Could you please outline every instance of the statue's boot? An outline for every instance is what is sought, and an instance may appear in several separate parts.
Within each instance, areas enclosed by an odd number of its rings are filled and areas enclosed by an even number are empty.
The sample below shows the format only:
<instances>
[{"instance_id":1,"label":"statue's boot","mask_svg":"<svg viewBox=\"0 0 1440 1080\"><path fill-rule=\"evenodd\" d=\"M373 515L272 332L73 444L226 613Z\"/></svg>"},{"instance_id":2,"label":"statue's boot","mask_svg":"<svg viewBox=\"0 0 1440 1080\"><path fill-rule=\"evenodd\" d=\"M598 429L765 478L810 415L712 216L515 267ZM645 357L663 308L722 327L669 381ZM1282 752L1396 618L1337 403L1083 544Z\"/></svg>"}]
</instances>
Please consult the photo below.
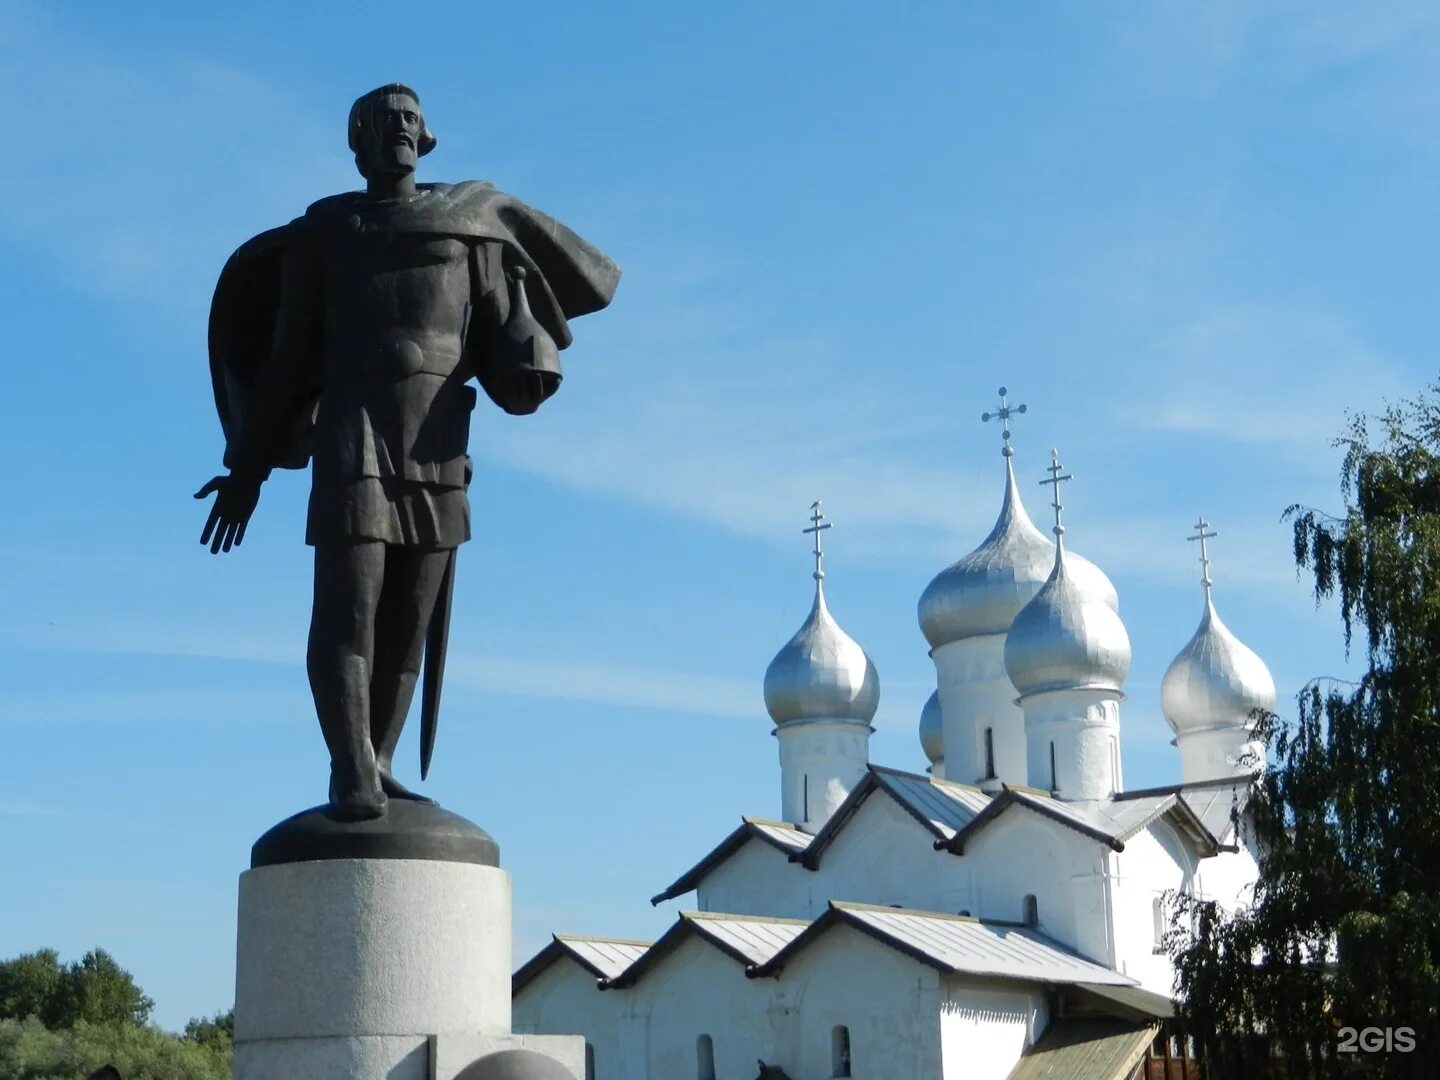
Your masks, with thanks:
<instances>
[{"instance_id":1,"label":"statue's boot","mask_svg":"<svg viewBox=\"0 0 1440 1080\"><path fill-rule=\"evenodd\" d=\"M325 657L312 651L309 661L311 687L323 734L331 754L329 795L332 813L345 820L363 820L376 818L385 814L387 797L381 785L378 766L370 739L368 716L369 664L360 656Z\"/></svg>"}]
</instances>

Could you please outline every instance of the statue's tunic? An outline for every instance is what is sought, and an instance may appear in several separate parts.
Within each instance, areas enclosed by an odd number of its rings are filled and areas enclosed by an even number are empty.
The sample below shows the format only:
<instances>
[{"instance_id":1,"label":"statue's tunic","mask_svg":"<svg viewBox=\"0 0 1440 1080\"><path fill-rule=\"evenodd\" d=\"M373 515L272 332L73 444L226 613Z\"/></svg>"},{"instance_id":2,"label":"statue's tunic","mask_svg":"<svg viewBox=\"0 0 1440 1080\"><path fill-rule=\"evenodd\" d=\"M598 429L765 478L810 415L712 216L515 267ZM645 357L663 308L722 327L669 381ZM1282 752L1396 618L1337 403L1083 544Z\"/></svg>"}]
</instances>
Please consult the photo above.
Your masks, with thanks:
<instances>
[{"instance_id":1,"label":"statue's tunic","mask_svg":"<svg viewBox=\"0 0 1440 1080\"><path fill-rule=\"evenodd\" d=\"M284 262L274 351L257 374L251 417L257 437L273 429L310 387L322 386L312 439L313 475L306 539L311 545L371 541L435 548L452 548L470 538L467 442L476 391L466 384L476 374L465 342L473 320L492 326L504 320L507 304L498 244L394 229L392 219L407 200L391 203L371 202L361 213L304 220L289 239ZM249 459L249 439L242 443L242 460Z\"/></svg>"},{"instance_id":2,"label":"statue's tunic","mask_svg":"<svg viewBox=\"0 0 1440 1080\"><path fill-rule=\"evenodd\" d=\"M475 377L498 402L509 362L486 347L509 313L506 267L525 268L524 288L535 317L560 349L572 340L567 320L606 306L620 277L617 265L558 222L480 181L454 185L423 185L414 195L386 201L351 192L318 201L303 217L253 239L234 254L222 275L211 316L211 366L231 470L263 479L275 465L295 466L314 458L306 541L315 546L367 541L438 549L453 548L470 537L468 429L477 393L466 383Z\"/></svg>"}]
</instances>

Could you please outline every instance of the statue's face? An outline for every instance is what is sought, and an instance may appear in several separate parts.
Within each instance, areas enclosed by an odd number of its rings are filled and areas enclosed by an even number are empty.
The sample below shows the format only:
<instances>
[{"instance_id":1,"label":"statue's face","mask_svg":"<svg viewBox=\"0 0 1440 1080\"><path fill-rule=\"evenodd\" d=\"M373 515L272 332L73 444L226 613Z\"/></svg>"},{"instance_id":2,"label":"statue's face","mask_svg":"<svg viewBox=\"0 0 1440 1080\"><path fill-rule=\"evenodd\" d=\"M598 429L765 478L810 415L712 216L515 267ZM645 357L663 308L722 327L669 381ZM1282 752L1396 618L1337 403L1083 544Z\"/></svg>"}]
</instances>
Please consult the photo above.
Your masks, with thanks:
<instances>
[{"instance_id":1,"label":"statue's face","mask_svg":"<svg viewBox=\"0 0 1440 1080\"><path fill-rule=\"evenodd\" d=\"M362 134L363 152L367 175L370 170L391 173L414 172L418 158L418 141L424 127L418 103L409 95L396 93L387 95L372 103Z\"/></svg>"}]
</instances>

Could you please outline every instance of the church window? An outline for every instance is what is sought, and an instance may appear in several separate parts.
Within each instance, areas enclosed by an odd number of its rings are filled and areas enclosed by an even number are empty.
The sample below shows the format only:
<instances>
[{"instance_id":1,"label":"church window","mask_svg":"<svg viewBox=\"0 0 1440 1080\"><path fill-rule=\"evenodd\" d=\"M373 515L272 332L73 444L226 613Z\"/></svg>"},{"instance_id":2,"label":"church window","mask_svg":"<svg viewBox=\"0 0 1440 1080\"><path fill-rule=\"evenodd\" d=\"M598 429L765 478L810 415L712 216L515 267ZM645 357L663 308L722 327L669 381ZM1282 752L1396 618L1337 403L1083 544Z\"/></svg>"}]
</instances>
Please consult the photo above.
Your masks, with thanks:
<instances>
[{"instance_id":1,"label":"church window","mask_svg":"<svg viewBox=\"0 0 1440 1080\"><path fill-rule=\"evenodd\" d=\"M697 1040L698 1080L716 1080L714 1046L712 1037L707 1034L701 1034Z\"/></svg>"},{"instance_id":2,"label":"church window","mask_svg":"<svg viewBox=\"0 0 1440 1080\"><path fill-rule=\"evenodd\" d=\"M1152 908L1154 943L1154 952L1159 953L1163 951L1164 941L1164 936L1166 929L1166 914L1163 896L1157 896L1153 899Z\"/></svg>"},{"instance_id":3,"label":"church window","mask_svg":"<svg viewBox=\"0 0 1440 1080\"><path fill-rule=\"evenodd\" d=\"M984 745L985 779L993 779L996 775L995 769L993 728L987 727L984 732Z\"/></svg>"},{"instance_id":4,"label":"church window","mask_svg":"<svg viewBox=\"0 0 1440 1080\"><path fill-rule=\"evenodd\" d=\"M585 1075L585 1080L596 1080L596 1068L594 1047L587 1042L585 1046L585 1059L584 1063Z\"/></svg>"},{"instance_id":5,"label":"church window","mask_svg":"<svg viewBox=\"0 0 1440 1080\"><path fill-rule=\"evenodd\" d=\"M808 822L810 817L808 807L808 773L803 775L802 784L802 793L803 809L802 820Z\"/></svg>"},{"instance_id":6,"label":"church window","mask_svg":"<svg viewBox=\"0 0 1440 1080\"><path fill-rule=\"evenodd\" d=\"M833 1028L832 1033L832 1078L848 1078L852 1077L851 1062L851 1044L848 1026L840 1025Z\"/></svg>"},{"instance_id":7,"label":"church window","mask_svg":"<svg viewBox=\"0 0 1440 1080\"><path fill-rule=\"evenodd\" d=\"M1037 897L1033 894L1028 894L1024 897L1023 906L1023 920L1026 925L1033 927L1038 926L1039 922Z\"/></svg>"},{"instance_id":8,"label":"church window","mask_svg":"<svg viewBox=\"0 0 1440 1080\"><path fill-rule=\"evenodd\" d=\"M1055 743L1052 740L1049 744L1050 774L1050 789L1053 793L1058 790L1057 771Z\"/></svg>"},{"instance_id":9,"label":"church window","mask_svg":"<svg viewBox=\"0 0 1440 1080\"><path fill-rule=\"evenodd\" d=\"M1109 740L1111 771L1111 787L1117 791L1120 786L1120 761L1117 737L1111 736Z\"/></svg>"}]
</instances>

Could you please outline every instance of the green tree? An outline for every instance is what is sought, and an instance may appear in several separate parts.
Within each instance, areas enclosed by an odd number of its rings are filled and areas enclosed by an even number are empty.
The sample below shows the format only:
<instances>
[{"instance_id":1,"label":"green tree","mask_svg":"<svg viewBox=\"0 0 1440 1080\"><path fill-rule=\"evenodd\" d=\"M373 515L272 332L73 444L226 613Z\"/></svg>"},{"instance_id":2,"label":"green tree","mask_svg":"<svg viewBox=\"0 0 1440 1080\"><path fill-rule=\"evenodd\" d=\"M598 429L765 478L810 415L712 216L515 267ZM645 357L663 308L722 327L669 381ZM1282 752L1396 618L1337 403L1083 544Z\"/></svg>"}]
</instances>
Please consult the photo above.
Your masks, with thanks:
<instances>
[{"instance_id":1,"label":"green tree","mask_svg":"<svg viewBox=\"0 0 1440 1080\"><path fill-rule=\"evenodd\" d=\"M113 1064L125 1080L231 1080L230 1054L153 1028L130 1025L92 1024L82 1020L67 1030L50 1030L34 1017L24 1020L0 1019L0 1078L7 1080L79 1080L104 1064Z\"/></svg>"},{"instance_id":2,"label":"green tree","mask_svg":"<svg viewBox=\"0 0 1440 1080\"><path fill-rule=\"evenodd\" d=\"M31 1016L37 1017L47 1025L58 1025L66 974L56 950L43 949L5 961L0 961L0 1018L22 1019Z\"/></svg>"},{"instance_id":3,"label":"green tree","mask_svg":"<svg viewBox=\"0 0 1440 1080\"><path fill-rule=\"evenodd\" d=\"M1300 692L1296 718L1261 717L1257 729L1272 763L1253 787L1245 821L1258 851L1260 877L1250 907L1230 915L1208 901L1182 900L1171 942L1184 1024L1208 1050L1211 1077L1265 1076L1273 1055L1283 1056L1285 1077L1432 1076L1440 1050L1440 642L1440 403L1431 393L1372 418L1355 418L1345 439L1341 486L1346 510L1335 517L1300 505L1289 508L1297 566L1312 577L1316 600L1337 599L1347 649L1365 664L1358 681L1320 680ZM1390 1049L1343 1053L1346 1028L1391 1030ZM1403 1054L1393 1035L1403 1028L1413 1032L1414 1049Z\"/></svg>"},{"instance_id":4,"label":"green tree","mask_svg":"<svg viewBox=\"0 0 1440 1080\"><path fill-rule=\"evenodd\" d=\"M234 1023L234 1008L218 1014L211 1018L193 1018L185 1024L184 1037L203 1046L228 1053L233 1049Z\"/></svg>"},{"instance_id":5,"label":"green tree","mask_svg":"<svg viewBox=\"0 0 1440 1080\"><path fill-rule=\"evenodd\" d=\"M0 963L0 1018L22 1019L34 1015L48 1028L68 1028L81 1021L96 1024L144 1026L155 1003L136 984L132 976L103 949L90 950L78 962L62 966L57 951L45 949Z\"/></svg>"}]
</instances>

